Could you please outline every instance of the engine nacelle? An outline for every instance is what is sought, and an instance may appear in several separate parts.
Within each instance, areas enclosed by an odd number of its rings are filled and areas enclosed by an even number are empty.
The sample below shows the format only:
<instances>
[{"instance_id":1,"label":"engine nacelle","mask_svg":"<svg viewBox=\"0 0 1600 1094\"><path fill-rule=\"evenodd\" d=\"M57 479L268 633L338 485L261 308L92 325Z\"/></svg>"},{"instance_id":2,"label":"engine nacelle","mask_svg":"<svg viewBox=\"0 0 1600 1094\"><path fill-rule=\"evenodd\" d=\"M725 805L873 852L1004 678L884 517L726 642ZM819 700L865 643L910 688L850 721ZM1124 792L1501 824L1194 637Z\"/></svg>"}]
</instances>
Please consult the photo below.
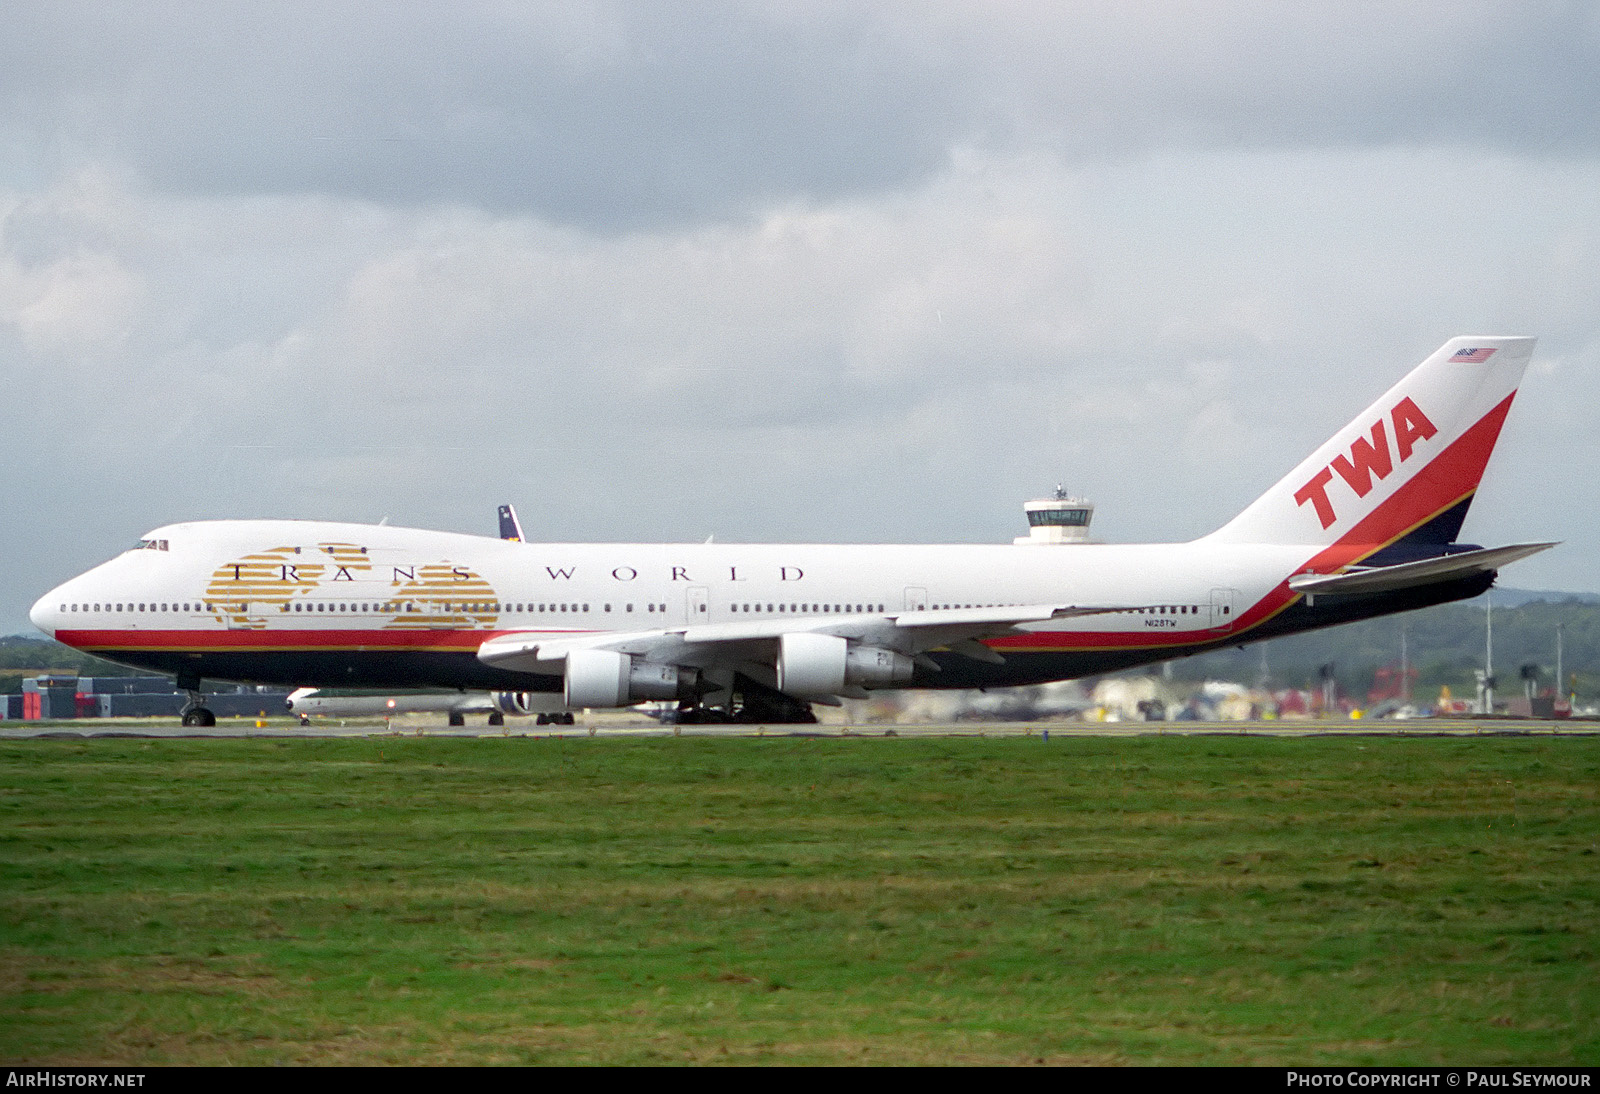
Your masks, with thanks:
<instances>
[{"instance_id":1,"label":"engine nacelle","mask_svg":"<svg viewBox=\"0 0 1600 1094\"><path fill-rule=\"evenodd\" d=\"M680 670L677 666L645 662L626 654L603 650L577 650L567 654L564 678L564 699L568 709L622 707L649 700L668 700L680 698L680 692L693 683L693 670Z\"/></svg>"},{"instance_id":2,"label":"engine nacelle","mask_svg":"<svg viewBox=\"0 0 1600 1094\"><path fill-rule=\"evenodd\" d=\"M846 683L868 688L891 688L909 684L913 678L914 662L909 655L877 647L854 645L847 652Z\"/></svg>"},{"instance_id":3,"label":"engine nacelle","mask_svg":"<svg viewBox=\"0 0 1600 1094\"><path fill-rule=\"evenodd\" d=\"M525 692L498 691L490 693L495 709L504 714L522 716L563 711L565 708L558 694L550 692Z\"/></svg>"},{"instance_id":4,"label":"engine nacelle","mask_svg":"<svg viewBox=\"0 0 1600 1094\"><path fill-rule=\"evenodd\" d=\"M798 697L827 697L843 693L847 687L882 688L901 686L911 681L914 663L908 655L876 647L856 645L841 637L803 632L782 635L776 667L778 690Z\"/></svg>"}]
</instances>

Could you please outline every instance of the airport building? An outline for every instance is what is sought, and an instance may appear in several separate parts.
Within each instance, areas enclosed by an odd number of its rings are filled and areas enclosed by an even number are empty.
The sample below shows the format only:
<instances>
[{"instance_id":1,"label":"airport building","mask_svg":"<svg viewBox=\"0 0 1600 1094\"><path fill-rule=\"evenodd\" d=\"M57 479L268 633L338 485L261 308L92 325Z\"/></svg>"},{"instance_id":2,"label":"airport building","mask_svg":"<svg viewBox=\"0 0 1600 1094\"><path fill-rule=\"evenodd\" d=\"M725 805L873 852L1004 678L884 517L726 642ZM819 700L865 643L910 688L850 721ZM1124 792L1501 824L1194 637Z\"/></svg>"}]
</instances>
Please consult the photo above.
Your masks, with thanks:
<instances>
[{"instance_id":1,"label":"airport building","mask_svg":"<svg viewBox=\"0 0 1600 1094\"><path fill-rule=\"evenodd\" d=\"M23 679L21 695L4 696L0 716L5 720L47 720L81 718L148 717L179 717L189 697L185 692L175 690L172 678L160 676L82 677L64 674L51 674ZM257 717L264 713L274 716L285 712L288 689L236 686L205 694L205 706L219 716Z\"/></svg>"}]
</instances>

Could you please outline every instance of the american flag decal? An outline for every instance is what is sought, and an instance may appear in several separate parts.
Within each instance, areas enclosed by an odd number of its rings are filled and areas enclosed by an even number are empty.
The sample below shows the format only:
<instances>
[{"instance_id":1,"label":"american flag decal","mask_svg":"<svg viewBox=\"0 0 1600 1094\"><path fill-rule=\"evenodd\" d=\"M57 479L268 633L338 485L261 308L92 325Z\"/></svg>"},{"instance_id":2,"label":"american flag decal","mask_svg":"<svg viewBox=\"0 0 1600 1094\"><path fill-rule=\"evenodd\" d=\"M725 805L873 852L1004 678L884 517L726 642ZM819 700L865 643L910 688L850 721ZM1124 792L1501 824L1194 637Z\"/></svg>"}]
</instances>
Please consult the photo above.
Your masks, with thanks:
<instances>
[{"instance_id":1,"label":"american flag decal","mask_svg":"<svg viewBox=\"0 0 1600 1094\"><path fill-rule=\"evenodd\" d=\"M1464 348L1456 352L1451 358L1451 362L1468 363L1476 363L1486 361L1496 352L1496 348Z\"/></svg>"}]
</instances>

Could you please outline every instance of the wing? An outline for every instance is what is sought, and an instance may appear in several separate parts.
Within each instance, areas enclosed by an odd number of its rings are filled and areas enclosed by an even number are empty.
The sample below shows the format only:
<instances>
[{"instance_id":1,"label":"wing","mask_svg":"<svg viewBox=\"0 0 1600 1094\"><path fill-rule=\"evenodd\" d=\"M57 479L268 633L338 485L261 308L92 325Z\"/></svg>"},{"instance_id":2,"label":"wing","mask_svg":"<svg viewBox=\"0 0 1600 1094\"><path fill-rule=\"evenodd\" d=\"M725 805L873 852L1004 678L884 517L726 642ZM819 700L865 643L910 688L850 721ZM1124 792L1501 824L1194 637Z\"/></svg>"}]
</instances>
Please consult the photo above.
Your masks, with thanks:
<instances>
[{"instance_id":1,"label":"wing","mask_svg":"<svg viewBox=\"0 0 1600 1094\"><path fill-rule=\"evenodd\" d=\"M850 678L849 657L875 655L880 663L909 666L912 661L937 669L933 660L922 656L928 650L942 648L983 661L1000 662L1004 659L980 640L1020 633L1022 625L1060 619L1135 610L1136 606L1094 606L1043 604L988 608L937 609L847 616L770 619L569 637L530 632L503 634L481 644L477 657L486 664L505 670L550 675L566 672L571 656L597 650L626 657L637 663L700 670L728 667L774 680L785 691L809 698L865 694ZM798 670L803 660L808 666L825 660L838 661L839 672L809 673ZM856 675L873 670L858 664Z\"/></svg>"}]
</instances>

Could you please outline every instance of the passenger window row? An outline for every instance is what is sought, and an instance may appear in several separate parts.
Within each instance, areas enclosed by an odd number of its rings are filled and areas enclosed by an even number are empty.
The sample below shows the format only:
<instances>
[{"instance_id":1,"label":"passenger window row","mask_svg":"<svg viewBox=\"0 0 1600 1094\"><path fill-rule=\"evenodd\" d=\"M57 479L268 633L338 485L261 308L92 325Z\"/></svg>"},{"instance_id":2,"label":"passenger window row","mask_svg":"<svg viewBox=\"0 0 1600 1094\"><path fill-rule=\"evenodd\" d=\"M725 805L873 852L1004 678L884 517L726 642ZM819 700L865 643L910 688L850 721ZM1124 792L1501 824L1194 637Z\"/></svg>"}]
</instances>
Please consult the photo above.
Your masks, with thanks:
<instances>
[{"instance_id":1,"label":"passenger window row","mask_svg":"<svg viewBox=\"0 0 1600 1094\"><path fill-rule=\"evenodd\" d=\"M212 611L212 603L163 603L107 602L105 603L82 603L62 604L59 609L63 612L84 612L88 613L123 612L171 612Z\"/></svg>"},{"instance_id":2,"label":"passenger window row","mask_svg":"<svg viewBox=\"0 0 1600 1094\"><path fill-rule=\"evenodd\" d=\"M248 602L240 602L236 610L231 604L214 602L75 602L60 604L61 613L182 612L248 611ZM443 602L436 606L443 612L485 613L554 614L591 612L591 604L581 602L552 603ZM302 601L278 606L281 612L330 613L364 613L393 614L419 611L418 603L411 601L373 602L325 602ZM667 604L650 603L644 607L651 613L666 613ZM631 603L625 605L626 612L634 612L635 605ZM604 604L605 612L613 611L611 604Z\"/></svg>"},{"instance_id":3,"label":"passenger window row","mask_svg":"<svg viewBox=\"0 0 1600 1094\"><path fill-rule=\"evenodd\" d=\"M765 603L742 603L730 605L735 613L808 614L863 614L875 611L881 613L885 611L885 606L881 604L845 604Z\"/></svg>"},{"instance_id":4,"label":"passenger window row","mask_svg":"<svg viewBox=\"0 0 1600 1094\"><path fill-rule=\"evenodd\" d=\"M443 612L484 613L545 614L588 613L591 605L580 602L554 603L444 602L437 607ZM116 602L61 604L61 612L207 612L232 610L226 603L200 602L164 603ZM885 611L884 604L809 604L792 603L738 603L730 606L735 613L784 614L860 614ZM419 610L413 601L374 602L305 602L280 605L282 612L315 612L395 614ZM1199 615L1200 605L1160 605L1129 609L1132 613L1156 615ZM931 605L936 610L994 607L1001 605L945 604ZM648 613L666 613L667 604L650 603L644 607ZM635 604L623 605L626 612L634 612ZM612 612L612 604L603 604L604 612ZM1222 614L1231 614L1229 606L1223 605ZM242 603L237 610L246 611L248 606Z\"/></svg>"}]
</instances>

